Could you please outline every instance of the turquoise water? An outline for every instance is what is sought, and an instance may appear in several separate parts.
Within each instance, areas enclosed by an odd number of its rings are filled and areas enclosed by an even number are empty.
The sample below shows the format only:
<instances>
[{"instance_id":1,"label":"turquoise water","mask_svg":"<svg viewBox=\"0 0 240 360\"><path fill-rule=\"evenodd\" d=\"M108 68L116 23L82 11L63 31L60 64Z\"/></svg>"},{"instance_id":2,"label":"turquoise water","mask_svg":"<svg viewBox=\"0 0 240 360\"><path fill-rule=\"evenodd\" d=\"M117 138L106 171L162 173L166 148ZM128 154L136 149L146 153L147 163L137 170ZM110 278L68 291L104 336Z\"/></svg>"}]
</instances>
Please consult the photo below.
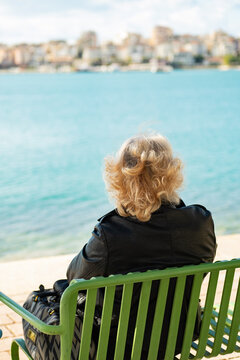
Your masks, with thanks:
<instances>
[{"instance_id":1,"label":"turquoise water","mask_svg":"<svg viewBox=\"0 0 240 360\"><path fill-rule=\"evenodd\" d=\"M200 203L209 208L212 212L218 234L240 232L240 160L240 71L221 72L216 70L201 70L197 71L175 71L169 74L134 73L88 74L38 74L0 75L0 256L2 260L45 255L77 252L88 239L97 218L112 208L105 191L102 176L104 156L117 150L123 140L139 132L151 129L161 132L169 138L175 151L185 162L185 187L181 194L186 203Z\"/></svg>"}]
</instances>

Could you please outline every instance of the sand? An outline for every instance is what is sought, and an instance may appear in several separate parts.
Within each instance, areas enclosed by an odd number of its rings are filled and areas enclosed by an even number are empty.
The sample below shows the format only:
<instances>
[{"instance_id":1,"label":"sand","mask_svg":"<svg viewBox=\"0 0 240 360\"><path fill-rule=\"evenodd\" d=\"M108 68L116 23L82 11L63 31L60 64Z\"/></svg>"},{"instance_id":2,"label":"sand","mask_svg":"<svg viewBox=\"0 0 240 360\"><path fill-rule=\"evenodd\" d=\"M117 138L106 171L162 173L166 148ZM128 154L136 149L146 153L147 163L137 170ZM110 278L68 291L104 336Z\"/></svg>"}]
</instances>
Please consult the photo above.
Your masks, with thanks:
<instances>
[{"instance_id":1,"label":"sand","mask_svg":"<svg viewBox=\"0 0 240 360\"><path fill-rule=\"evenodd\" d=\"M0 290L10 296L14 294L30 292L34 289L38 289L39 285L42 284L46 287L51 287L56 280L66 278L66 272L68 265L75 254L69 254L60 256L39 258L0 263ZM240 258L240 234L235 234L233 235L229 235L218 237L217 241L218 245L217 251L216 260L229 260L233 258Z\"/></svg>"}]
</instances>

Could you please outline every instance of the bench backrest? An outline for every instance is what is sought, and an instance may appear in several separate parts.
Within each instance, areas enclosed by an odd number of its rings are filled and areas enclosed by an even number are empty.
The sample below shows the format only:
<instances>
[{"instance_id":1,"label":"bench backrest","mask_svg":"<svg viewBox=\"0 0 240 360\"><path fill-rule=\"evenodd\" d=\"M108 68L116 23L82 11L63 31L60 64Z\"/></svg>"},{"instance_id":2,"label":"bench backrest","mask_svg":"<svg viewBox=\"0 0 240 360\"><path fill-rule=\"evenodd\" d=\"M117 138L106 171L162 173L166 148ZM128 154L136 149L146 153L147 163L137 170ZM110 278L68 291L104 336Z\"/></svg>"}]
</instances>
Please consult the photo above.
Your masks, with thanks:
<instances>
[{"instance_id":1,"label":"bench backrest","mask_svg":"<svg viewBox=\"0 0 240 360\"><path fill-rule=\"evenodd\" d=\"M71 348L74 329L76 308L78 292L82 290L87 290L87 296L85 308L79 356L79 360L88 359L94 316L97 292L98 288L105 288L102 316L98 345L97 360L106 358L116 286L122 286L123 288L114 359L119 360L124 359L124 353L134 284L142 282L132 348L132 359L140 359L148 310L148 305L153 281L160 280L160 284L156 304L148 356L149 360L157 359L159 345L169 285L172 278L176 278L176 284L166 347L165 359L173 360L177 337L182 305L187 277L192 275L193 279L182 348L180 359L200 358L206 355L213 357L221 353L230 353L234 351L240 351L240 347L236 345L239 339L240 311L240 292L239 279L240 259L230 261L180 267L149 271L142 273L132 273L125 275L112 275L107 278L101 277L88 280L73 280L70 285L65 291L61 300L60 312L61 340L61 359L70 359ZM203 278L208 273L208 282L201 328L199 339L192 345L192 340ZM215 312L214 320L214 300L220 291L219 312ZM231 317L226 321L229 311L230 297L234 302ZM231 298L233 283L236 288L234 299ZM222 283L222 290L218 288L218 283Z\"/></svg>"}]
</instances>

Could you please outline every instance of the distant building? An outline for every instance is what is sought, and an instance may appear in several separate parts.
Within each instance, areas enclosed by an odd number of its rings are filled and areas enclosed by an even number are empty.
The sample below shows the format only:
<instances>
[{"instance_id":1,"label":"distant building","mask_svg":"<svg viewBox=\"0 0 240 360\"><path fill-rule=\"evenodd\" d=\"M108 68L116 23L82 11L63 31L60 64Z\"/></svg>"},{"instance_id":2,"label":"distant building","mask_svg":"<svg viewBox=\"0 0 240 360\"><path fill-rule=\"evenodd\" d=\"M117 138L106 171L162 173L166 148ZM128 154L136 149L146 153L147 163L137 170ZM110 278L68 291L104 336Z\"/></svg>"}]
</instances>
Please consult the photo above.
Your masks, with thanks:
<instances>
[{"instance_id":1,"label":"distant building","mask_svg":"<svg viewBox=\"0 0 240 360\"><path fill-rule=\"evenodd\" d=\"M102 48L95 46L97 47L88 47L84 48L82 55L82 59L84 62L89 64L89 65L97 61L101 60L101 54L102 56L101 49Z\"/></svg>"},{"instance_id":2,"label":"distant building","mask_svg":"<svg viewBox=\"0 0 240 360\"><path fill-rule=\"evenodd\" d=\"M104 68L110 70L109 64L114 64L115 68L119 62L122 66L131 64L131 69L147 69L152 62L163 63L170 62L180 66L191 66L195 64L212 65L214 66L223 62L225 55L240 55L240 38L235 38L225 32L220 30L208 35L200 36L189 34L176 35L171 28L164 26L154 26L150 39L145 39L140 33L129 32L121 35L116 43L112 41L105 42L99 45L96 31L87 31L82 34L75 44L70 44L64 40L57 40L39 44L18 44L14 46L8 46L4 44L0 44L0 68L9 68L14 66L26 68L38 68L39 71L72 71L73 68L83 71L88 69L90 65L108 65Z\"/></svg>"},{"instance_id":3,"label":"distant building","mask_svg":"<svg viewBox=\"0 0 240 360\"><path fill-rule=\"evenodd\" d=\"M117 56L120 61L123 61L121 60L125 61L125 59L127 59L129 55L128 48L122 45L119 45L117 48Z\"/></svg>"},{"instance_id":4,"label":"distant building","mask_svg":"<svg viewBox=\"0 0 240 360\"><path fill-rule=\"evenodd\" d=\"M141 63L143 61L144 55L144 45L142 44L137 44L139 45L132 46L128 49L130 50L129 54L131 59L133 63Z\"/></svg>"},{"instance_id":5,"label":"distant building","mask_svg":"<svg viewBox=\"0 0 240 360\"><path fill-rule=\"evenodd\" d=\"M238 46L235 38L234 38L228 34L223 31L219 30L207 36L205 40L210 54L215 57L219 57L230 54L231 55L236 55L238 50Z\"/></svg>"},{"instance_id":6,"label":"distant building","mask_svg":"<svg viewBox=\"0 0 240 360\"><path fill-rule=\"evenodd\" d=\"M20 44L22 45L17 45L13 50L13 54L14 64L18 66L28 66L31 61L31 53L30 46L26 44Z\"/></svg>"},{"instance_id":7,"label":"distant building","mask_svg":"<svg viewBox=\"0 0 240 360\"><path fill-rule=\"evenodd\" d=\"M190 34L184 34L180 35L174 35L175 40L177 40L181 42L183 44L191 43L194 42L198 42L200 40L198 36Z\"/></svg>"},{"instance_id":8,"label":"distant building","mask_svg":"<svg viewBox=\"0 0 240 360\"><path fill-rule=\"evenodd\" d=\"M199 41L193 41L186 43L183 47L184 51L189 52L193 55L196 56L198 55L205 56L207 55L207 49L204 43L203 43Z\"/></svg>"},{"instance_id":9,"label":"distant building","mask_svg":"<svg viewBox=\"0 0 240 360\"><path fill-rule=\"evenodd\" d=\"M160 44L155 47L155 57L162 59L163 59L167 60L172 61L174 56L175 50L174 52L174 47L172 42L165 42Z\"/></svg>"},{"instance_id":10,"label":"distant building","mask_svg":"<svg viewBox=\"0 0 240 360\"><path fill-rule=\"evenodd\" d=\"M236 41L237 47L237 51L240 56L240 38L237 38Z\"/></svg>"},{"instance_id":11,"label":"distant building","mask_svg":"<svg viewBox=\"0 0 240 360\"><path fill-rule=\"evenodd\" d=\"M82 33L82 34L79 39L78 39L76 44L80 50L82 50L87 47L90 48L94 48L98 45L98 41L96 32L94 31L89 31Z\"/></svg>"},{"instance_id":12,"label":"distant building","mask_svg":"<svg viewBox=\"0 0 240 360\"><path fill-rule=\"evenodd\" d=\"M147 44L144 44L144 51L143 55L144 55L143 59L144 61L149 60L152 58L153 58L154 54L154 48L151 46Z\"/></svg>"},{"instance_id":13,"label":"distant building","mask_svg":"<svg viewBox=\"0 0 240 360\"><path fill-rule=\"evenodd\" d=\"M160 44L155 47L155 57L162 59L168 60L169 61L173 61L174 55L184 51L184 50L180 41L177 39L178 40L173 40L166 42L164 42Z\"/></svg>"},{"instance_id":14,"label":"distant building","mask_svg":"<svg viewBox=\"0 0 240 360\"><path fill-rule=\"evenodd\" d=\"M6 68L10 67L14 65L13 54L13 53L12 49L7 46L8 45L0 44L0 68Z\"/></svg>"},{"instance_id":15,"label":"distant building","mask_svg":"<svg viewBox=\"0 0 240 360\"><path fill-rule=\"evenodd\" d=\"M124 46L131 47L143 44L143 38L141 34L135 33L127 33L125 37L122 42L123 47Z\"/></svg>"},{"instance_id":16,"label":"distant building","mask_svg":"<svg viewBox=\"0 0 240 360\"><path fill-rule=\"evenodd\" d=\"M233 55L237 55L237 44L233 39L229 39L224 41L219 41L212 46L211 52L212 56L218 56Z\"/></svg>"},{"instance_id":17,"label":"distant building","mask_svg":"<svg viewBox=\"0 0 240 360\"><path fill-rule=\"evenodd\" d=\"M117 57L121 60L129 62L137 63L141 63L143 61L147 61L151 58L153 54L153 50L152 48L142 36L141 34L135 33L127 33L120 46L118 46L118 52Z\"/></svg>"},{"instance_id":18,"label":"distant building","mask_svg":"<svg viewBox=\"0 0 240 360\"><path fill-rule=\"evenodd\" d=\"M118 54L117 46L112 42L105 42L101 47L101 58L103 63L106 64L116 61Z\"/></svg>"},{"instance_id":19,"label":"distant building","mask_svg":"<svg viewBox=\"0 0 240 360\"><path fill-rule=\"evenodd\" d=\"M156 46L164 42L166 42L173 38L173 31L171 28L163 26L156 26L153 28L152 35L150 40L150 44L153 46Z\"/></svg>"},{"instance_id":20,"label":"distant building","mask_svg":"<svg viewBox=\"0 0 240 360\"><path fill-rule=\"evenodd\" d=\"M31 46L31 56L30 65L34 67L36 67L45 63L46 52L44 48L43 44L36 44Z\"/></svg>"},{"instance_id":21,"label":"distant building","mask_svg":"<svg viewBox=\"0 0 240 360\"><path fill-rule=\"evenodd\" d=\"M45 60L46 58L46 62L56 64L70 64L73 60L76 54L75 53L71 54L71 48L72 48L66 41L60 40L56 40L58 41L51 41L44 45L44 49L46 53ZM77 54L77 49L76 52Z\"/></svg>"},{"instance_id":22,"label":"distant building","mask_svg":"<svg viewBox=\"0 0 240 360\"><path fill-rule=\"evenodd\" d=\"M150 47L143 44L137 44L139 45L125 46L120 46L118 49L118 59L123 61L137 63L141 63L142 61L149 60L152 56L152 50Z\"/></svg>"},{"instance_id":23,"label":"distant building","mask_svg":"<svg viewBox=\"0 0 240 360\"><path fill-rule=\"evenodd\" d=\"M177 65L184 66L192 66L194 63L194 58L192 54L188 52L180 52L176 54L175 54L173 58L173 63Z\"/></svg>"}]
</instances>

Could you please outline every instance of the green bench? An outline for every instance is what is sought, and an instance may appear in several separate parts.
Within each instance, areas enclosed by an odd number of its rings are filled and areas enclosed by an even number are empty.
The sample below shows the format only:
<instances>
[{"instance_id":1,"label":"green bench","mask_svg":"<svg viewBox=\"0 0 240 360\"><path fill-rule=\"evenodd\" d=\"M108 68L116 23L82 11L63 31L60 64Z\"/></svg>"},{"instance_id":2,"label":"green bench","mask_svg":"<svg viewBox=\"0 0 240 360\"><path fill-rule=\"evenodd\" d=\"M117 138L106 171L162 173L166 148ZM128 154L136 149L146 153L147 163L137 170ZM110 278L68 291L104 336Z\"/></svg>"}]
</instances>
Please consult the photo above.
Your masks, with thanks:
<instances>
[{"instance_id":1,"label":"green bench","mask_svg":"<svg viewBox=\"0 0 240 360\"><path fill-rule=\"evenodd\" d=\"M193 282L181 355L176 357L182 359L199 359L203 357L215 357L219 354L226 354L234 352L240 352L240 289L239 278L240 258L235 260L218 262L211 264L192 265L176 268L170 268L163 270L153 270L142 273L130 273L126 275L112 275L107 278L101 277L88 280L73 280L62 296L60 307L60 324L56 326L47 325L34 316L5 295L0 292L0 300L39 330L47 334L59 334L61 339L61 360L70 360L71 347L74 328L77 297L79 291L87 288L87 296L80 348L79 359L84 360L88 359L97 290L99 288L105 288L104 302L98 346L97 359L102 360L106 357L115 291L116 286L122 285L123 289L114 360L120 360L124 358L124 354L133 285L140 282L142 283L133 343L132 348L132 360L140 359L152 281L160 280L148 356L148 360L153 360L157 358L158 349L169 283L171 278L177 278L168 336L166 340L166 349L165 360L174 360L174 352L186 280L186 276L193 275ZM202 323L199 339L193 342L192 339L195 321L203 278L205 273L209 273L206 297L202 315ZM30 360L32 359L27 350L23 339L17 339L12 342L11 353L13 360L19 360L19 347L23 350ZM219 277L223 278L223 286L220 292L220 299L219 306L213 305L219 282ZM234 285L237 289L233 299L232 289Z\"/></svg>"}]
</instances>

